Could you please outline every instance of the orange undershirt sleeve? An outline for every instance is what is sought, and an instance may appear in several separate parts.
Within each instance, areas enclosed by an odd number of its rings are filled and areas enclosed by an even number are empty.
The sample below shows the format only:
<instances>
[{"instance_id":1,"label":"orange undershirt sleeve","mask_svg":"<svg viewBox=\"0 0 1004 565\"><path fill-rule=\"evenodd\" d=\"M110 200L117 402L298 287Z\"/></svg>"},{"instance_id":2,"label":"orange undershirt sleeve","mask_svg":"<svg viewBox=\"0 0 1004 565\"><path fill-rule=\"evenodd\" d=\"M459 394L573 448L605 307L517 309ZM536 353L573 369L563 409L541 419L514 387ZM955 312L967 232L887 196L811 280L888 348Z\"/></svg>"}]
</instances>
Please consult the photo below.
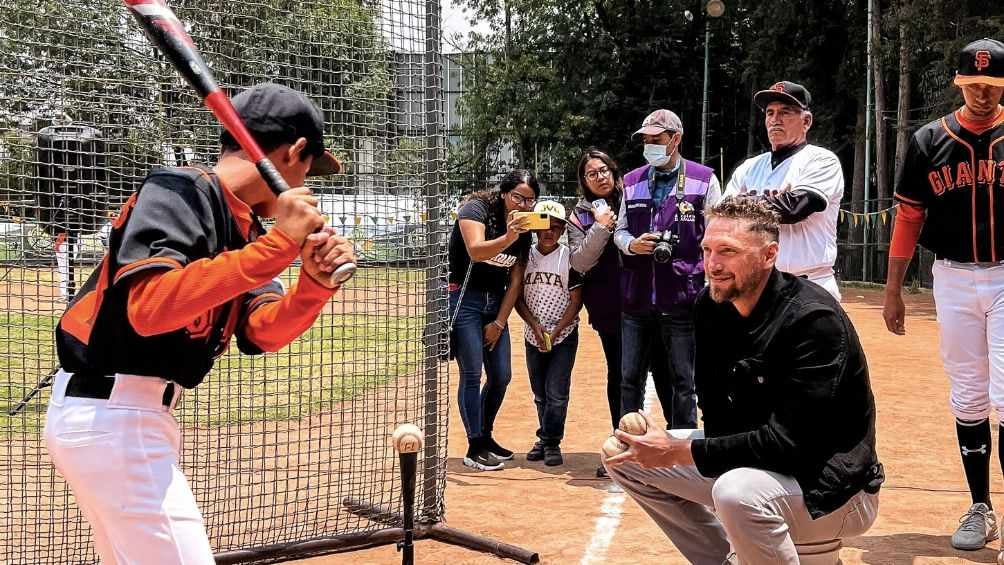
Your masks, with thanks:
<instances>
[{"instance_id":1,"label":"orange undershirt sleeve","mask_svg":"<svg viewBox=\"0 0 1004 565\"><path fill-rule=\"evenodd\" d=\"M308 330L313 324L324 306L337 289L330 289L320 284L305 272L301 271L298 282L282 299L264 303L251 311L245 324L244 331L249 340L263 351L272 352L280 350Z\"/></svg>"},{"instance_id":2,"label":"orange undershirt sleeve","mask_svg":"<svg viewBox=\"0 0 1004 565\"><path fill-rule=\"evenodd\" d=\"M891 239L889 257L909 259L913 256L925 219L925 212L923 208L900 201Z\"/></svg>"},{"instance_id":3,"label":"orange undershirt sleeve","mask_svg":"<svg viewBox=\"0 0 1004 565\"><path fill-rule=\"evenodd\" d=\"M130 324L139 335L148 336L166 333L185 327L204 313L268 282L287 268L300 252L297 243L280 230L273 228L260 238L238 250L224 252L211 259L200 259L178 268L137 273L138 277L130 286L127 311ZM128 270L127 265L116 278L117 283Z\"/></svg>"}]
</instances>

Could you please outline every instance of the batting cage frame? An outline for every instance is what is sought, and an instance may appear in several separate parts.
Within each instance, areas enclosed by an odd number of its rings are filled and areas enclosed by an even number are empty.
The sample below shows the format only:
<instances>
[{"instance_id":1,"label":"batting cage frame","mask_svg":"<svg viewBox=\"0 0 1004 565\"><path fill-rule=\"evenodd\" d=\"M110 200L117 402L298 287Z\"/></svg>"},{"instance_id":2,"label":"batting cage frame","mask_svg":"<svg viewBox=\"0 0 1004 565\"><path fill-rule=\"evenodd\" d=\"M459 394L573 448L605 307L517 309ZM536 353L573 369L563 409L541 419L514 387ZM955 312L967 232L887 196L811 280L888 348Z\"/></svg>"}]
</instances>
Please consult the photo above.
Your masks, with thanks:
<instances>
[{"instance_id":1,"label":"batting cage frame","mask_svg":"<svg viewBox=\"0 0 1004 565\"><path fill-rule=\"evenodd\" d=\"M444 525L449 388L446 244L450 219L447 187L439 0L268 0L220 5L202 0L179 0L170 3L227 93L270 80L308 93L325 113L327 140L347 166L347 174L310 183L330 224L354 241L360 258L358 275L329 302L310 331L279 353L250 357L232 351L221 356L203 384L185 393L175 413L182 432L181 463L201 509L218 563L272 562L397 543L410 563L412 539L433 539L529 563L539 561L536 553ZM95 563L90 528L77 509L73 495L50 461L42 437L56 357L52 333L62 311L100 261L115 214L153 166L212 165L218 155L220 126L160 53L148 43L120 0L0 0L0 367L8 374L0 389L0 561L14 563ZM425 442L419 452L395 454L390 432L406 422L421 426ZM296 264L280 276L286 285L294 284L300 268Z\"/></svg>"}]
</instances>

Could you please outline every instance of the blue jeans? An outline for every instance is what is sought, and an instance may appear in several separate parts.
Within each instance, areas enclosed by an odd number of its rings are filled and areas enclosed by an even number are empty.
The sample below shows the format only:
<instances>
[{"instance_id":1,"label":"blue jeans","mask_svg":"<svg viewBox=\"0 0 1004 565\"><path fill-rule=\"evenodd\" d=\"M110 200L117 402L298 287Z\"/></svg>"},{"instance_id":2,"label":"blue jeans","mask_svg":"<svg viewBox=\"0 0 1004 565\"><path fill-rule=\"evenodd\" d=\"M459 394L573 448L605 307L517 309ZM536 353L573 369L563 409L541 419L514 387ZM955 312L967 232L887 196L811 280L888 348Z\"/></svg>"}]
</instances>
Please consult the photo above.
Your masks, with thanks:
<instances>
[{"instance_id":1,"label":"blue jeans","mask_svg":"<svg viewBox=\"0 0 1004 565\"><path fill-rule=\"evenodd\" d=\"M568 404L571 378L578 344L578 330L577 328L560 343L547 352L542 352L528 342L525 342L527 364L530 383L538 416L539 426L536 435L545 446L558 446L563 437Z\"/></svg>"},{"instance_id":2,"label":"blue jeans","mask_svg":"<svg viewBox=\"0 0 1004 565\"><path fill-rule=\"evenodd\" d=\"M641 409L643 405L646 375L651 361L661 354L668 362L668 371L653 371L653 378L658 380L663 374L669 379L670 383L656 383L656 389L671 429L697 429L697 412L694 379L694 363L695 347L693 322L688 308L669 314L654 312L641 315L625 314L622 321L622 387L621 404L622 414ZM660 345L657 339L652 339L654 335L662 336L662 351L658 351Z\"/></svg>"},{"instance_id":3,"label":"blue jeans","mask_svg":"<svg viewBox=\"0 0 1004 565\"><path fill-rule=\"evenodd\" d=\"M458 309L459 290L450 292L450 315L457 313L452 330L451 340L454 354L459 368L458 406L468 439L491 437L495 419L502 404L507 387L511 379L511 351L508 325L491 351L484 344L484 326L496 319L503 295L468 288ZM482 366L487 377L485 385L481 387Z\"/></svg>"},{"instance_id":4,"label":"blue jeans","mask_svg":"<svg viewBox=\"0 0 1004 565\"><path fill-rule=\"evenodd\" d=\"M621 351L622 346L620 329L614 332L602 332L597 329L607 365L607 381L606 388L608 403L612 425L611 429L617 429L621 415L621 372L622 368Z\"/></svg>"}]
</instances>

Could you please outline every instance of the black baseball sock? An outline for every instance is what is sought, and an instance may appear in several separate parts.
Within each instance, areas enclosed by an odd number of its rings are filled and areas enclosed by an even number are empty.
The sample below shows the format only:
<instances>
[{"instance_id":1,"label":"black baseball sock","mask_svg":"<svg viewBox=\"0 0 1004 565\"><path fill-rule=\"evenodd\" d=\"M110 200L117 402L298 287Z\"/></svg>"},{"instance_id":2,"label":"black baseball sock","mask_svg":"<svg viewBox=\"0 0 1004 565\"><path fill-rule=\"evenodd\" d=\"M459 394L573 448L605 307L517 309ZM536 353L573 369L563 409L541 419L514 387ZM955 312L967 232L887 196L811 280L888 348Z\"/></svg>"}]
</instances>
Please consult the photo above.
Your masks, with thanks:
<instances>
[{"instance_id":1,"label":"black baseball sock","mask_svg":"<svg viewBox=\"0 0 1004 565\"><path fill-rule=\"evenodd\" d=\"M1001 468L1003 475L1004 473L1004 458L1001 457L1004 456L1004 422L1000 422L998 429L998 455ZM1004 550L1004 547L1001 548Z\"/></svg>"},{"instance_id":2,"label":"black baseball sock","mask_svg":"<svg viewBox=\"0 0 1004 565\"><path fill-rule=\"evenodd\" d=\"M989 469L991 454L991 433L989 420L969 421L956 419L956 428L962 461L973 504L983 502L992 508L989 493Z\"/></svg>"}]
</instances>

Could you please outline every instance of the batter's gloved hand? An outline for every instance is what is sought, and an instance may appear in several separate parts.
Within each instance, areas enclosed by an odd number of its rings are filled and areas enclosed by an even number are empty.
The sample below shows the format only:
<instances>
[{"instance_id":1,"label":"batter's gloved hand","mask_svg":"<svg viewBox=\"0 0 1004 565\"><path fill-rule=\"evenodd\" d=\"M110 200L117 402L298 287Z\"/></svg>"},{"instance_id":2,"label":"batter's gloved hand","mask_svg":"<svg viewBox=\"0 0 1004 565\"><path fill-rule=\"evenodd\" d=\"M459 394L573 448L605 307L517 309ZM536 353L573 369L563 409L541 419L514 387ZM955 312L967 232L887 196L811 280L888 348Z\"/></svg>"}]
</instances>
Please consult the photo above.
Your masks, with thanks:
<instances>
[{"instance_id":1,"label":"batter's gloved hand","mask_svg":"<svg viewBox=\"0 0 1004 565\"><path fill-rule=\"evenodd\" d=\"M324 219L317 208L318 200L307 187L297 187L284 192L277 198L275 226L295 241L302 246L308 235L321 229L324 225Z\"/></svg>"}]
</instances>

